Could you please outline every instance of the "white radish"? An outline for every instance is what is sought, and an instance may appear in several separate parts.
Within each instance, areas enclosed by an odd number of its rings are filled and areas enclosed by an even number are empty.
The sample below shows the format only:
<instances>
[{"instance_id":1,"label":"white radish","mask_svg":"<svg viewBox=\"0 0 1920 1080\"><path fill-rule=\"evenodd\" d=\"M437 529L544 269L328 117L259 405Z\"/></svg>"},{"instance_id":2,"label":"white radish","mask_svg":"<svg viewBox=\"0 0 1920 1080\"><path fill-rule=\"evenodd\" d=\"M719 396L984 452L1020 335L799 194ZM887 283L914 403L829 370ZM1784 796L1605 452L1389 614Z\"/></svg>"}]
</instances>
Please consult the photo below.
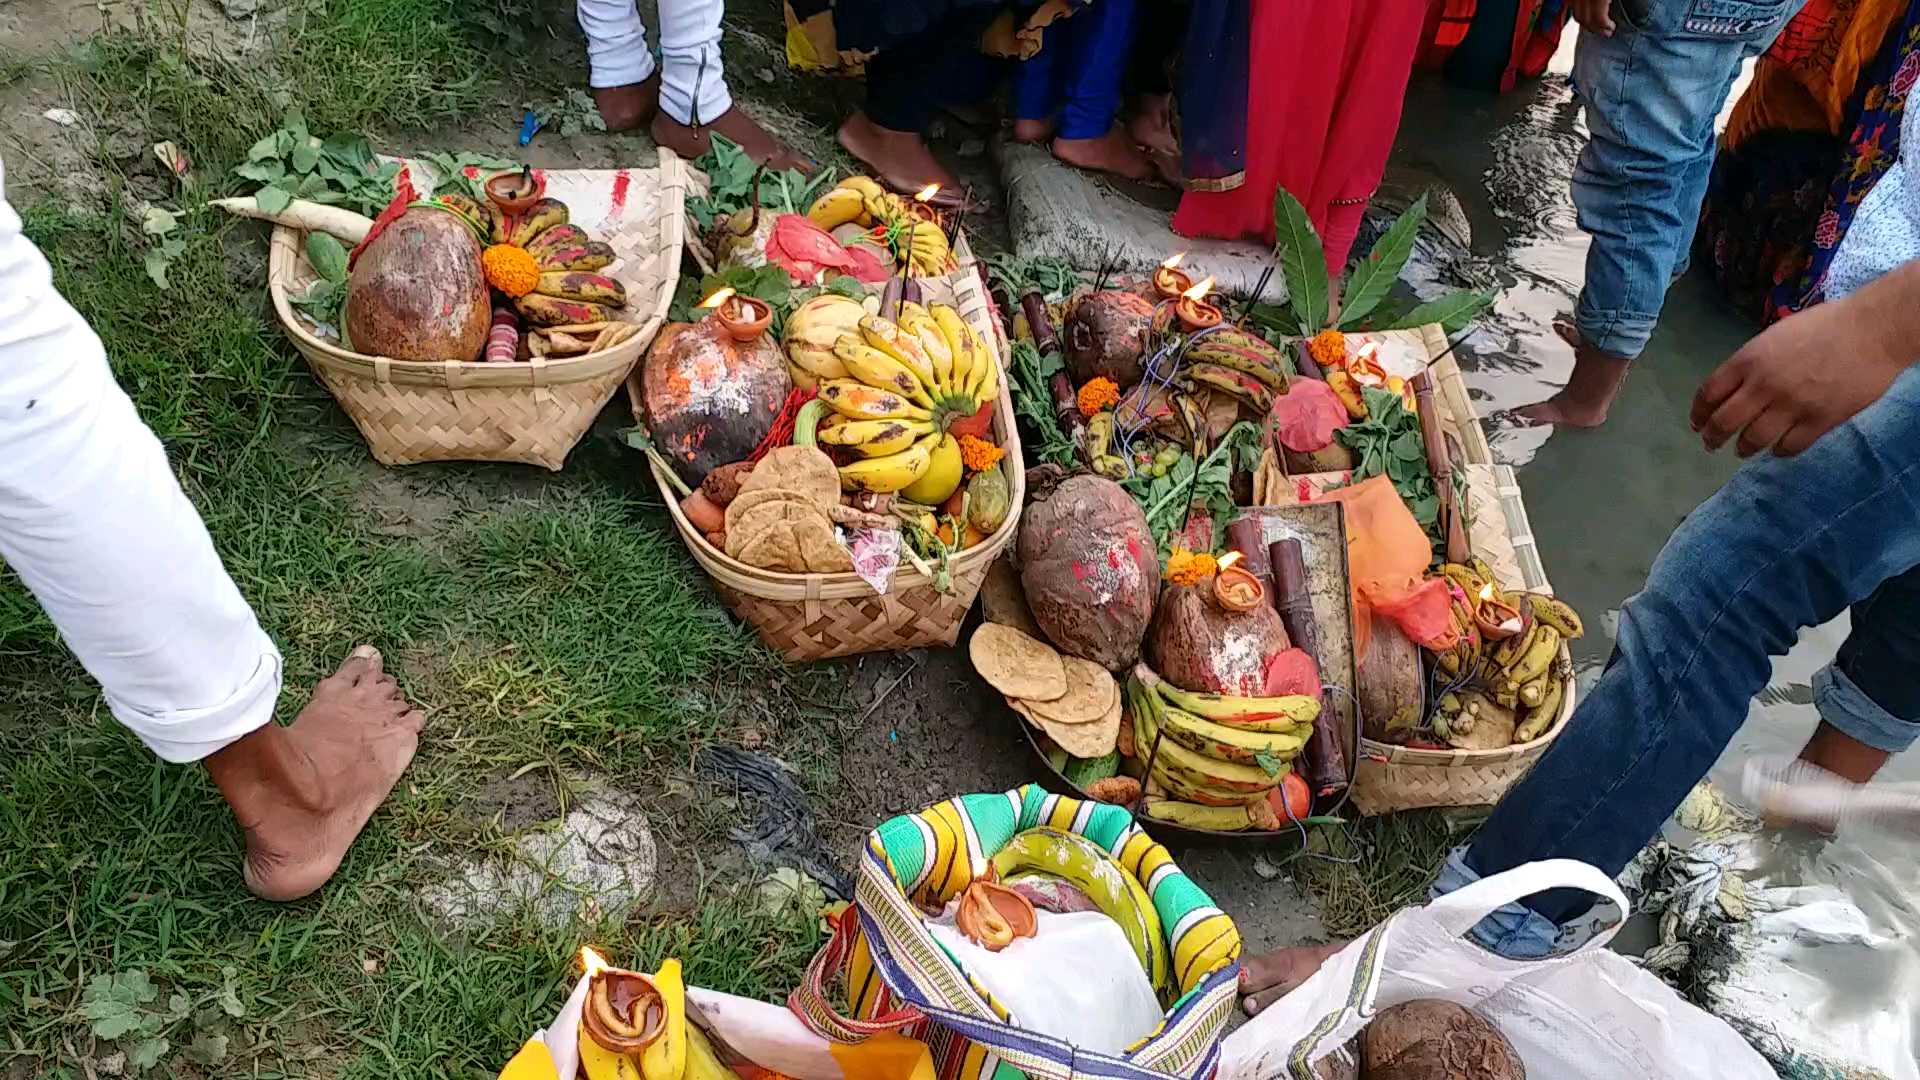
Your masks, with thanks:
<instances>
[{"instance_id":1,"label":"white radish","mask_svg":"<svg viewBox=\"0 0 1920 1080\"><path fill-rule=\"evenodd\" d=\"M352 210L299 199L291 200L287 207L277 213L261 211L255 196L244 196L211 200L209 204L239 216L269 221L296 229L325 232L350 245L358 245L373 227L373 220Z\"/></svg>"}]
</instances>

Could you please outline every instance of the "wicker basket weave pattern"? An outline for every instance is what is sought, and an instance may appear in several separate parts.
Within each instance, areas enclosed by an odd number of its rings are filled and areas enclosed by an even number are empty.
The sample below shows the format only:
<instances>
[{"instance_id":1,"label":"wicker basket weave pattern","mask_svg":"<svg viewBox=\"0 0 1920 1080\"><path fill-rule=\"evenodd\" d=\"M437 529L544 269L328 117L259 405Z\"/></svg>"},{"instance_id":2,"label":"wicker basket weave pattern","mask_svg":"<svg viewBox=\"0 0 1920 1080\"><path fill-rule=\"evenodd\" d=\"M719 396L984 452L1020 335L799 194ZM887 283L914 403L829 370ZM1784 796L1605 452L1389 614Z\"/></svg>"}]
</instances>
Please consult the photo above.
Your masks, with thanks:
<instances>
[{"instance_id":1,"label":"wicker basket weave pattern","mask_svg":"<svg viewBox=\"0 0 1920 1080\"><path fill-rule=\"evenodd\" d=\"M677 278L684 239L686 166L663 148L657 169L640 170L547 172L548 190L564 198L566 192L619 184L624 198L617 213L583 224L613 247L619 259L606 271L627 286L630 319L641 322L641 330L613 348L573 358L515 363L397 361L353 352L315 336L290 304L316 277L305 255L303 231L276 226L270 243L269 289L274 309L286 333L361 432L375 458L387 466L458 460L520 462L557 470L615 392L664 321Z\"/></svg>"}]
</instances>

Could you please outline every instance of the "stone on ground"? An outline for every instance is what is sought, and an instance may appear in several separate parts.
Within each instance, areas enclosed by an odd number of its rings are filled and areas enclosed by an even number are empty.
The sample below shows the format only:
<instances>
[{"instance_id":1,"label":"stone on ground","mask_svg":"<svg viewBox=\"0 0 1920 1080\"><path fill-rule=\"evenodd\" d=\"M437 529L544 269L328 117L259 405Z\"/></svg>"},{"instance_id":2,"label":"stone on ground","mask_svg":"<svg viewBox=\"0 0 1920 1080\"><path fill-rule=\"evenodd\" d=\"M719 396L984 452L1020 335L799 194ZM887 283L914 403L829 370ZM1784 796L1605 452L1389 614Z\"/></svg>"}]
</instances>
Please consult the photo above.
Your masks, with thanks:
<instances>
[{"instance_id":1,"label":"stone on ground","mask_svg":"<svg viewBox=\"0 0 1920 1080\"><path fill-rule=\"evenodd\" d=\"M619 917L651 896L658 859L650 825L633 800L616 790L593 792L545 830L530 830L519 839L511 856L466 863L422 895L429 907L457 925L491 922L529 905L543 924L559 927L576 918Z\"/></svg>"}]
</instances>

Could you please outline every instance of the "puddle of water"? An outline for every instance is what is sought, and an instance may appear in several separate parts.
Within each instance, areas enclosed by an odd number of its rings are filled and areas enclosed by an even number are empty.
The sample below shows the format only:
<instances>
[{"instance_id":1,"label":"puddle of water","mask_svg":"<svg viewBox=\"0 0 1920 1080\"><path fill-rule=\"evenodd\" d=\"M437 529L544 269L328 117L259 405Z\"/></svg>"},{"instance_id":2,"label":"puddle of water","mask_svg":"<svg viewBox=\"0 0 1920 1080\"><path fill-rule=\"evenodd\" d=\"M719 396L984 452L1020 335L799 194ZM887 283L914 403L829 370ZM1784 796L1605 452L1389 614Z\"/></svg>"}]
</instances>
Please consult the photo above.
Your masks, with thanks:
<instances>
[{"instance_id":1,"label":"puddle of water","mask_svg":"<svg viewBox=\"0 0 1920 1080\"><path fill-rule=\"evenodd\" d=\"M1691 398L1700 381L1755 331L1721 302L1711 282L1696 272L1673 287L1659 328L1604 428L1592 433L1509 428L1493 432L1495 454L1518 469L1534 529L1556 589L1588 617L1589 635L1575 647L1583 684L1592 682L1611 649L1620 604L1641 586L1653 559L1675 525L1729 476L1738 463L1730 454L1707 456L1686 422ZM1459 196L1474 230L1474 254L1452 276L1499 288L1501 298L1482 329L1456 350L1483 416L1540 399L1566 381L1572 352L1553 335L1552 321L1570 312L1582 278L1587 240L1575 224L1567 181L1586 132L1566 78L1574 45L1570 34L1547 76L1532 86L1498 98L1427 83L1416 88L1394 163L1439 174ZM1920 869L1910 845L1882 834L1862 833L1823 843L1771 834L1762 840L1769 885L1834 885L1863 910L1881 946L1798 942L1780 951L1779 961L1821 977L1826 999L1804 1003L1811 1015L1834 1018L1879 1015L1875 1038L1904 1064L1920 1043L1908 1003L1920 989L1920 917L1907 897L1920 894ZM1814 672L1830 659L1847 632L1845 618L1806 633L1792 653L1776 662L1773 680L1712 775L1728 786L1751 754L1794 754L1817 722L1809 685ZM1920 755L1908 755L1889 766L1888 779L1920 779Z\"/></svg>"}]
</instances>

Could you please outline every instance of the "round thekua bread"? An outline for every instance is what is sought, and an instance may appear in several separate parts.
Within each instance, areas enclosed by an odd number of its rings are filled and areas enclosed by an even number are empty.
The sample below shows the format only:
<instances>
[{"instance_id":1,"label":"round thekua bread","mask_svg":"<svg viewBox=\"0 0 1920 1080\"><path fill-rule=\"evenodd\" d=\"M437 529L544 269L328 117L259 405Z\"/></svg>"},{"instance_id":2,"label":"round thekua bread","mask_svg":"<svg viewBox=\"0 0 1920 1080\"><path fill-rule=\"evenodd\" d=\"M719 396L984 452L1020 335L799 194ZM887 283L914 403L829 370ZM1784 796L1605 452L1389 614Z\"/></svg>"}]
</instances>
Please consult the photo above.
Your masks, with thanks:
<instances>
[{"instance_id":1,"label":"round thekua bread","mask_svg":"<svg viewBox=\"0 0 1920 1080\"><path fill-rule=\"evenodd\" d=\"M1063 724L1049 720L1034 711L1030 702L1010 700L1009 705L1041 730L1073 758L1099 758L1115 749L1122 715L1122 706L1117 697L1109 711L1097 720L1089 723Z\"/></svg>"},{"instance_id":2,"label":"round thekua bread","mask_svg":"<svg viewBox=\"0 0 1920 1080\"><path fill-rule=\"evenodd\" d=\"M1084 724L1102 719L1119 701L1119 687L1112 675L1097 663L1075 657L1062 657L1068 684L1067 693L1052 701L1026 701L1033 713L1055 723L1066 724Z\"/></svg>"},{"instance_id":3,"label":"round thekua bread","mask_svg":"<svg viewBox=\"0 0 1920 1080\"><path fill-rule=\"evenodd\" d=\"M1011 627L995 623L982 623L969 641L969 654L974 667L990 685L1005 695L1025 700L1051 701L1066 695L1069 683L1061 656L1053 647Z\"/></svg>"}]
</instances>

